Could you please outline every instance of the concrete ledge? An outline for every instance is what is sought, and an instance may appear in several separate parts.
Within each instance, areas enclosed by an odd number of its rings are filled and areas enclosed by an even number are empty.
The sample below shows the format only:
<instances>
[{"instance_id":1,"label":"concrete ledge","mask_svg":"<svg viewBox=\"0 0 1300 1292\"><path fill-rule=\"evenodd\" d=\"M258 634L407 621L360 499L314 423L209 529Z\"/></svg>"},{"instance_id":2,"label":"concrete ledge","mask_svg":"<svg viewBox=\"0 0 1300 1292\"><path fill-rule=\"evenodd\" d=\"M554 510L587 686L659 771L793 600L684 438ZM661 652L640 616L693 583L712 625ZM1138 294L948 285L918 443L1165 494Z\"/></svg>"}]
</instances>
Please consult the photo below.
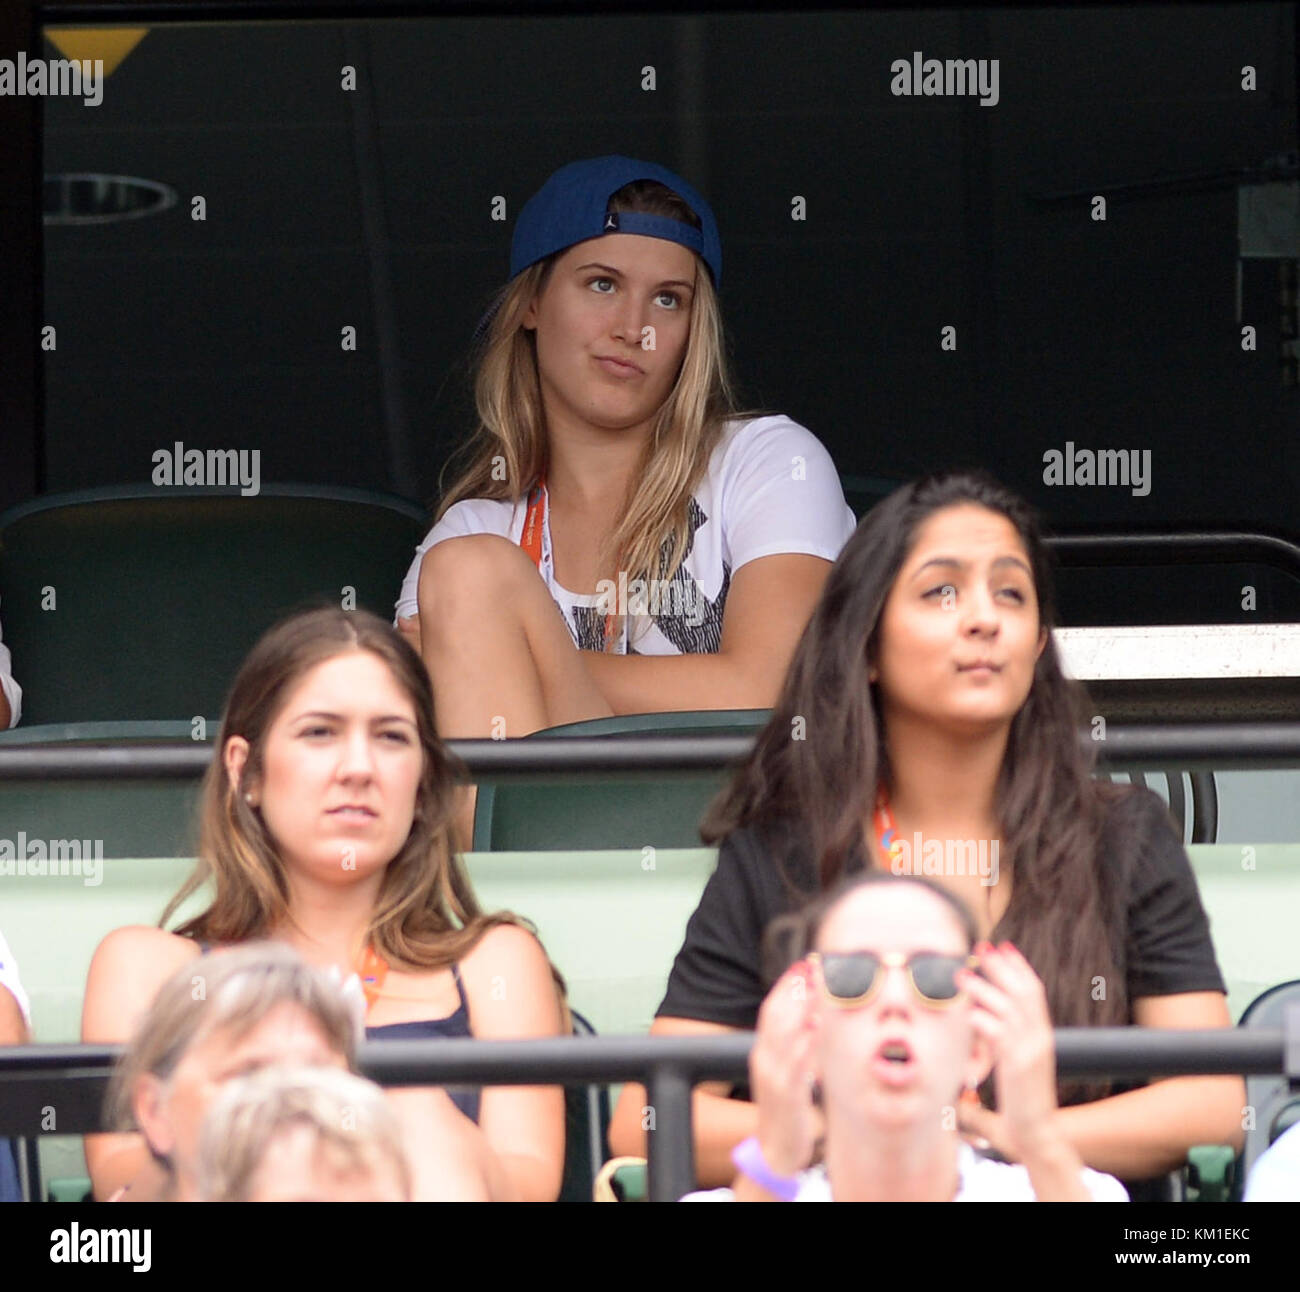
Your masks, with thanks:
<instances>
[{"instance_id":1,"label":"concrete ledge","mask_svg":"<svg viewBox=\"0 0 1300 1292\"><path fill-rule=\"evenodd\" d=\"M1060 628L1053 631L1066 671L1079 681L1167 680L1269 678L1300 678L1300 624L1248 624L1244 625L1182 625L1139 627Z\"/></svg>"}]
</instances>

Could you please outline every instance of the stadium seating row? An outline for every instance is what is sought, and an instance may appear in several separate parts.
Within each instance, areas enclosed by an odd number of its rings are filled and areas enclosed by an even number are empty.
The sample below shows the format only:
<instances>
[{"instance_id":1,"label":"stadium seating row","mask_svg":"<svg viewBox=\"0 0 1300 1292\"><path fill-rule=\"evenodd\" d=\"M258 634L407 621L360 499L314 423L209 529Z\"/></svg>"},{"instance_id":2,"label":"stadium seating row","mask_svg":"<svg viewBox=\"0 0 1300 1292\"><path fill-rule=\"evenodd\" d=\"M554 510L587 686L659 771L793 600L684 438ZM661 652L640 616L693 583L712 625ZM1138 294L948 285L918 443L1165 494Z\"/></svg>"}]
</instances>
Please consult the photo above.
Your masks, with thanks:
<instances>
[{"instance_id":1,"label":"stadium seating row","mask_svg":"<svg viewBox=\"0 0 1300 1292\"><path fill-rule=\"evenodd\" d=\"M550 955L567 978L572 1004L603 1034L644 1034L659 1002L686 923L714 866L714 850L700 848L526 853L474 853L466 858L471 877L485 908L509 907L533 920ZM127 923L154 923L192 865L183 858L107 859L97 885L75 876L13 878L6 881L5 930L31 994L38 1042L64 1042L79 1038L80 991L96 943L107 931ZM1247 856L1251 869L1244 869L1242 847L1194 846L1189 851L1210 919L1235 1019L1266 989L1295 977L1292 913L1300 906L1300 845L1261 845ZM83 1175L78 1140L51 1140L42 1144L46 1177Z\"/></svg>"},{"instance_id":2,"label":"stadium seating row","mask_svg":"<svg viewBox=\"0 0 1300 1292\"><path fill-rule=\"evenodd\" d=\"M301 485L265 485L254 498L216 489L188 488L183 495L121 486L42 496L0 514L0 620L23 689L25 725L119 721L185 721L218 714L237 665L264 630L292 610L314 602L365 608L389 618L400 579L428 526L428 513L403 498L367 490ZM1065 624L1139 623L1174 615L1176 624L1204 621L1204 598L1195 592L1211 561L1217 587L1259 586L1264 597L1250 627L1259 632L1275 626L1269 589L1280 582L1292 588L1300 565L1300 547L1271 536L1228 534L1215 537L1167 535L1144 544L1135 536L1075 535L1058 539L1058 551L1068 558L1057 579ZM846 493L859 517L880 498L889 482L845 478ZM1128 564L1117 583L1116 562ZM1295 656L1294 641L1280 647Z\"/></svg>"}]
</instances>

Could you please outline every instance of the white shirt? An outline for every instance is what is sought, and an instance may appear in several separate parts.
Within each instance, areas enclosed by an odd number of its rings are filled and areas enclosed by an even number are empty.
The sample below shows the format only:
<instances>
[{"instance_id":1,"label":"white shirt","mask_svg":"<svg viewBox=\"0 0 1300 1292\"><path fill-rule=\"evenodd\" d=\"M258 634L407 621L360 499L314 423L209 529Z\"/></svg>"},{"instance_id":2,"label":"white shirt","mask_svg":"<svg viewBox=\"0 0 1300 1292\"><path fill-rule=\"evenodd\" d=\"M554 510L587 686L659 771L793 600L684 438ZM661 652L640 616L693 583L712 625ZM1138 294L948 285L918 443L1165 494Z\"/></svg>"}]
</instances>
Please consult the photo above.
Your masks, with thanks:
<instances>
[{"instance_id":1,"label":"white shirt","mask_svg":"<svg viewBox=\"0 0 1300 1292\"><path fill-rule=\"evenodd\" d=\"M0 987L6 988L14 997L27 1024L31 1026L30 1005L29 1000L19 978L17 966L2 933L0 935Z\"/></svg>"},{"instance_id":2,"label":"white shirt","mask_svg":"<svg viewBox=\"0 0 1300 1292\"><path fill-rule=\"evenodd\" d=\"M646 655L718 652L726 594L735 571L754 559L776 554L808 554L834 561L857 523L845 500L834 464L824 447L808 430L783 415L729 421L692 496L686 557L671 582L644 589L646 614L636 614L636 584L628 585L616 607L609 596L576 594L558 584L554 577L549 524L543 530L540 572L579 649L602 649L606 610L631 613L631 652ZM421 560L430 547L448 538L480 533L499 534L518 544L523 530L528 501L464 500L453 505L420 544L406 576L396 608L397 618L415 615ZM612 647L618 653L627 653L627 632Z\"/></svg>"},{"instance_id":3,"label":"white shirt","mask_svg":"<svg viewBox=\"0 0 1300 1292\"><path fill-rule=\"evenodd\" d=\"M959 1186L953 1202L1036 1202L1028 1170L1023 1165L1004 1163L978 1156L964 1140L960 1145L958 1158ZM824 1165L819 1165L801 1173L795 1202L832 1202L830 1183ZM1126 1189L1115 1177L1084 1167L1083 1181L1093 1201L1128 1202ZM730 1187L688 1194L681 1201L722 1202L735 1201Z\"/></svg>"},{"instance_id":4,"label":"white shirt","mask_svg":"<svg viewBox=\"0 0 1300 1292\"><path fill-rule=\"evenodd\" d=\"M1243 1196L1245 1202L1288 1201L1300 1201L1300 1123L1288 1129L1258 1158L1248 1177Z\"/></svg>"},{"instance_id":5,"label":"white shirt","mask_svg":"<svg viewBox=\"0 0 1300 1292\"><path fill-rule=\"evenodd\" d=\"M9 727L18 725L21 713L22 690L11 674L11 656L7 647L0 640L0 689L8 701L11 712Z\"/></svg>"}]
</instances>

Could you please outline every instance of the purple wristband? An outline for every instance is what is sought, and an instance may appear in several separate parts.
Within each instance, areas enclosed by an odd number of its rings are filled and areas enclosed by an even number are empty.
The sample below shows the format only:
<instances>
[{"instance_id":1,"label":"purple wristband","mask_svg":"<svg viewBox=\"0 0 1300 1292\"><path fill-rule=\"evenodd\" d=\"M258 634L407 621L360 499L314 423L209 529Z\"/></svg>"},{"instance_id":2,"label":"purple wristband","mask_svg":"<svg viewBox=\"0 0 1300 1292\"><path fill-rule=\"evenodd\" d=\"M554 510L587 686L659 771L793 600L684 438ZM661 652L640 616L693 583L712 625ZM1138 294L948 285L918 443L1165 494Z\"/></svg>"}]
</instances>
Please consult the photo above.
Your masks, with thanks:
<instances>
[{"instance_id":1,"label":"purple wristband","mask_svg":"<svg viewBox=\"0 0 1300 1292\"><path fill-rule=\"evenodd\" d=\"M799 1176L780 1176L771 1170L763 1156L757 1136L752 1136L739 1143L732 1151L732 1161L738 1171L781 1201L793 1203L799 1190Z\"/></svg>"}]
</instances>

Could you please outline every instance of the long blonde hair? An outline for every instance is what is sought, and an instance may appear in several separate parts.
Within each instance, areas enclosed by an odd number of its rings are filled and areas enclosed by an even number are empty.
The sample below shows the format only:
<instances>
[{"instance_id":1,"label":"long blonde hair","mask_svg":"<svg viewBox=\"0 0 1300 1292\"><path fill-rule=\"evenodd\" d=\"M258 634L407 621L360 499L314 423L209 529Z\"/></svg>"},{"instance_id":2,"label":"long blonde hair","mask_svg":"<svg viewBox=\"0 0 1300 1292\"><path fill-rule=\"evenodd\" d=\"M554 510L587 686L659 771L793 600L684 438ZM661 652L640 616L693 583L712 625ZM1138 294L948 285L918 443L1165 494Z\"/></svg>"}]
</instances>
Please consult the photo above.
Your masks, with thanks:
<instances>
[{"instance_id":1,"label":"long blonde hair","mask_svg":"<svg viewBox=\"0 0 1300 1292\"><path fill-rule=\"evenodd\" d=\"M108 1125L124 1132L138 1129L131 1103L140 1078L148 1073L166 1082L194 1043L228 1030L236 1043L277 1008L292 1004L312 1017L333 1050L352 1068L355 1064L359 1026L339 987L310 965L287 943L259 942L186 963L163 984L114 1069L105 1102Z\"/></svg>"},{"instance_id":2,"label":"long blonde hair","mask_svg":"<svg viewBox=\"0 0 1300 1292\"><path fill-rule=\"evenodd\" d=\"M215 1098L202 1126L196 1171L198 1194L203 1201L229 1202L248 1201L275 1136L300 1127L311 1131L316 1152L325 1154L335 1169L347 1174L392 1173L408 1201L412 1191L411 1167L405 1151L398 1118L379 1087L358 1075L329 1068L271 1067L231 1081Z\"/></svg>"},{"instance_id":3,"label":"long blonde hair","mask_svg":"<svg viewBox=\"0 0 1300 1292\"><path fill-rule=\"evenodd\" d=\"M388 865L364 936L392 966L437 969L457 963L492 925L509 923L532 927L510 912L483 914L449 836L457 785L469 779L463 763L448 751L436 735L431 682L417 654L389 625L368 612L327 608L295 614L268 631L252 649L233 683L213 758L202 786L197 867L164 911L159 927L164 927L184 901L208 882L215 892L208 908L174 930L183 937L230 944L270 937L289 917L289 892L282 860L258 810L246 803L244 788L262 773L266 735L297 681L315 666L337 655L364 649L381 659L414 708L423 765L410 834ZM221 757L231 736L244 737L250 749L237 787L231 782Z\"/></svg>"},{"instance_id":4,"label":"long blonde hair","mask_svg":"<svg viewBox=\"0 0 1300 1292\"><path fill-rule=\"evenodd\" d=\"M626 570L629 585L636 579L671 579L685 558L691 496L729 419L756 415L738 411L728 370L719 302L709 271L699 256L688 341L677 378L658 414L642 460L631 476L621 520L599 549L599 568L614 575ZM479 354L475 384L478 425L469 442L452 458L468 457L469 463L442 494L435 521L457 502L472 498L518 502L545 472L548 464L547 435L533 332L521 326L530 302L544 289L560 252L521 271L504 290ZM667 216L699 227L701 223L681 197L655 180L636 180L617 191L610 199L609 210Z\"/></svg>"}]
</instances>

